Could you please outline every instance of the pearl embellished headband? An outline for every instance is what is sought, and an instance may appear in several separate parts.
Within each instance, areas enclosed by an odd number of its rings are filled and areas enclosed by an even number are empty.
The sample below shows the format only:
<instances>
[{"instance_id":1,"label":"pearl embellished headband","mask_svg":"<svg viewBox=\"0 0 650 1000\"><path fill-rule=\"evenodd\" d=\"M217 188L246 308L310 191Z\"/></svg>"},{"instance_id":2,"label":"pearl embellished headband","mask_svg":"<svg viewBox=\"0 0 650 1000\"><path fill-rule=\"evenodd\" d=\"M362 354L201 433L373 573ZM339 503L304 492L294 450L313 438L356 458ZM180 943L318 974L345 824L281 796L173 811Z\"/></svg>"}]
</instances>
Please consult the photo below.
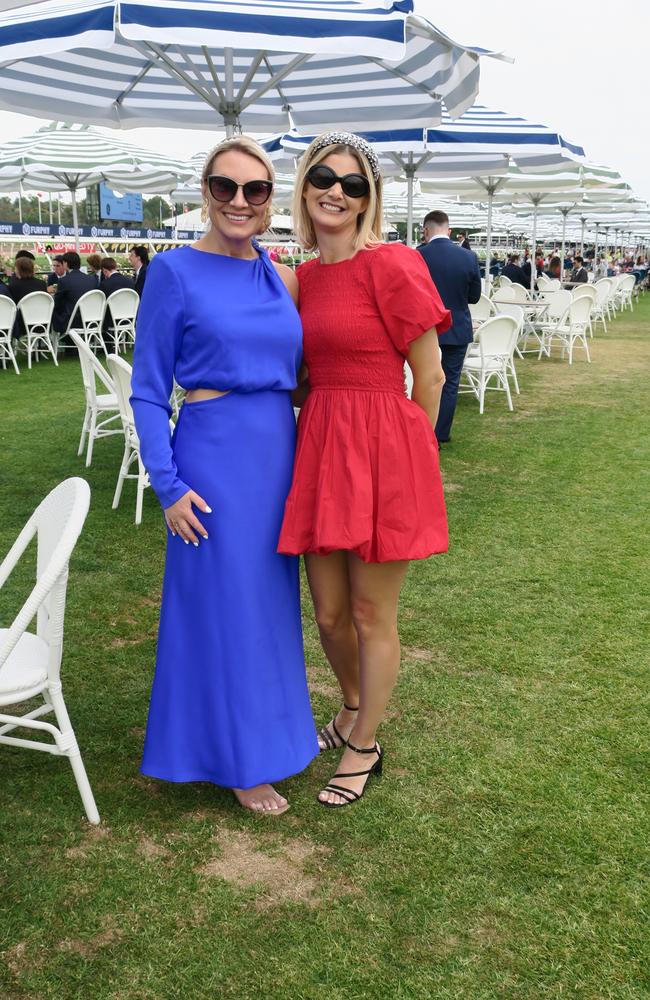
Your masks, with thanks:
<instances>
[{"instance_id":1,"label":"pearl embellished headband","mask_svg":"<svg viewBox=\"0 0 650 1000\"><path fill-rule=\"evenodd\" d=\"M310 151L310 159L319 150L329 146L340 145L347 145L361 152L368 162L374 179L378 180L380 176L379 162L376 154L370 145L361 137L352 133L340 131L331 131L323 134L313 142Z\"/></svg>"}]
</instances>

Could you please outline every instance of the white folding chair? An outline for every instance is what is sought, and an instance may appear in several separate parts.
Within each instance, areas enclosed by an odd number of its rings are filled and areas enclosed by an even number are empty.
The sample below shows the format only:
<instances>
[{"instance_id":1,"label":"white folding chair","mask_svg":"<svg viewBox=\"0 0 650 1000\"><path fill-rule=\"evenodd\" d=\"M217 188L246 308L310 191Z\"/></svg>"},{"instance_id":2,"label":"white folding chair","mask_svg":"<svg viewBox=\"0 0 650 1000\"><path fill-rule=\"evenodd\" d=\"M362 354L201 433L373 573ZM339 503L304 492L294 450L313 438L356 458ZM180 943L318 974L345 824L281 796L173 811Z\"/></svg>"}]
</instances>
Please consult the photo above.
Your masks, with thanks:
<instances>
[{"instance_id":1,"label":"white folding chair","mask_svg":"<svg viewBox=\"0 0 650 1000\"><path fill-rule=\"evenodd\" d=\"M110 319L110 328L113 333L115 352L119 354L123 350L134 345L136 333L135 323L140 300L138 293L134 289L126 288L121 288L111 294L106 301L107 308Z\"/></svg>"},{"instance_id":2,"label":"white folding chair","mask_svg":"<svg viewBox=\"0 0 650 1000\"><path fill-rule=\"evenodd\" d=\"M545 303L547 307L542 317L538 320L536 329L539 340L539 346L538 361L544 353L550 358L552 339L558 328L566 323L569 309L573 300L571 291L561 289L557 291L546 291L540 296L540 300Z\"/></svg>"},{"instance_id":3,"label":"white folding chair","mask_svg":"<svg viewBox=\"0 0 650 1000\"><path fill-rule=\"evenodd\" d=\"M72 332L80 336L92 352L100 347L106 355L107 353L102 331L103 322L106 308L106 297L101 289L92 289L81 296L77 302L66 331L66 336L70 337Z\"/></svg>"},{"instance_id":4,"label":"white folding chair","mask_svg":"<svg viewBox=\"0 0 650 1000\"><path fill-rule=\"evenodd\" d=\"M549 278L549 287L545 290L552 291L558 291L562 290L562 284L560 279L554 278Z\"/></svg>"},{"instance_id":5,"label":"white folding chair","mask_svg":"<svg viewBox=\"0 0 650 1000\"><path fill-rule=\"evenodd\" d=\"M591 309L591 302L585 295L570 301L567 317L548 335L548 353L550 353L553 338L557 338L562 345L562 359L568 350L569 364L572 364L574 347L576 343L584 348L588 362L591 363L587 339L587 334Z\"/></svg>"},{"instance_id":6,"label":"white folding chair","mask_svg":"<svg viewBox=\"0 0 650 1000\"><path fill-rule=\"evenodd\" d=\"M0 298L0 359L2 363L2 368L6 369L7 359L13 364L16 374L20 374L13 347L12 340L12 333L16 316L17 310L15 302L8 295L2 295Z\"/></svg>"},{"instance_id":7,"label":"white folding chair","mask_svg":"<svg viewBox=\"0 0 650 1000\"><path fill-rule=\"evenodd\" d=\"M511 280L505 274L500 274L498 281L499 281L498 288L501 289L509 287L513 284Z\"/></svg>"},{"instance_id":8,"label":"white folding chair","mask_svg":"<svg viewBox=\"0 0 650 1000\"><path fill-rule=\"evenodd\" d=\"M94 441L104 437L123 433L119 405L114 386L108 373L80 335L71 329L69 335L73 343L78 349L86 406L77 455L83 454L86 438L88 438L86 461L86 467L90 466L92 460ZM97 383L107 391L97 393Z\"/></svg>"},{"instance_id":9,"label":"white folding chair","mask_svg":"<svg viewBox=\"0 0 650 1000\"><path fill-rule=\"evenodd\" d=\"M461 386L459 391L471 391L479 401L479 412L483 415L485 392L489 389L505 392L509 410L513 410L512 399L508 379L509 367L512 363L517 336L518 326L517 320L510 316L500 315L487 320L477 332L479 351L479 357L466 357L463 368L463 373L468 381L466 386ZM495 385L488 384L495 379Z\"/></svg>"},{"instance_id":10,"label":"white folding chair","mask_svg":"<svg viewBox=\"0 0 650 1000\"><path fill-rule=\"evenodd\" d=\"M537 283L538 291L541 292L548 289L550 280L552 280L546 275L543 274L538 276Z\"/></svg>"},{"instance_id":11,"label":"white folding chair","mask_svg":"<svg viewBox=\"0 0 650 1000\"><path fill-rule=\"evenodd\" d=\"M26 333L25 339L28 361L28 368L31 370L32 352L38 362L41 352L44 356L49 352L57 366L58 364L56 353L56 335L52 336L51 323L54 304L53 298L49 293L42 291L36 291L25 296L18 305L18 311L22 318Z\"/></svg>"},{"instance_id":12,"label":"white folding chair","mask_svg":"<svg viewBox=\"0 0 650 1000\"><path fill-rule=\"evenodd\" d=\"M496 315L508 315L515 319L517 323L517 335L515 343L515 350L523 359L523 355L519 348L519 342L521 341L524 349L531 331L525 325L525 315L522 306L516 303L502 302L496 303ZM508 374L512 377L516 393L519 395L520 391L514 361L514 352L507 366Z\"/></svg>"},{"instance_id":13,"label":"white folding chair","mask_svg":"<svg viewBox=\"0 0 650 1000\"><path fill-rule=\"evenodd\" d=\"M115 386L125 438L125 447L112 505L114 510L119 506L124 479L137 479L136 511L135 524L140 524L142 519L143 497L144 489L150 485L149 478L141 459L139 438L136 431L134 417L130 401L132 367L116 354L108 354L107 363ZM129 469L137 461L138 473L130 473Z\"/></svg>"},{"instance_id":14,"label":"white folding chair","mask_svg":"<svg viewBox=\"0 0 650 1000\"><path fill-rule=\"evenodd\" d=\"M27 522L0 567L0 589L4 584L35 535L37 539L36 583L9 628L0 629L0 707L15 706L41 696L44 704L21 715L0 713L0 744L38 750L69 758L88 820L97 825L100 819L63 697L60 675L69 559L83 527L89 506L90 490L84 479L71 478L58 485L39 505ZM7 735L20 727L53 737L54 743L36 739L24 739ZM40 717L54 712L56 724L40 721ZM36 617L36 632L27 630ZM7 767L6 763L3 772L7 782Z\"/></svg>"}]
</instances>

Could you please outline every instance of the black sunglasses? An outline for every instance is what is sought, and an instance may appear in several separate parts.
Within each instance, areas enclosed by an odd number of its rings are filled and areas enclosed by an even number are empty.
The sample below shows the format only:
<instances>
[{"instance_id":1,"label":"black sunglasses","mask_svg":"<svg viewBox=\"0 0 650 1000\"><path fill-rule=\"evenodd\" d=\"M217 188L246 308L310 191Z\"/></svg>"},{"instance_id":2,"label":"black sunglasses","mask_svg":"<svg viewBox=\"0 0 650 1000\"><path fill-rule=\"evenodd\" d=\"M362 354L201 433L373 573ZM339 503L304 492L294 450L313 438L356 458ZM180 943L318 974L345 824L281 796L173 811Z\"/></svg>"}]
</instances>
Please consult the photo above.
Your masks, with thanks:
<instances>
[{"instance_id":1,"label":"black sunglasses","mask_svg":"<svg viewBox=\"0 0 650 1000\"><path fill-rule=\"evenodd\" d=\"M370 186L366 177L359 173L350 173L340 178L328 165L318 164L311 167L307 174L307 180L316 188L320 190L326 190L330 188L336 183L340 183L343 193L347 196L353 198L362 198L369 194Z\"/></svg>"},{"instance_id":2,"label":"black sunglasses","mask_svg":"<svg viewBox=\"0 0 650 1000\"><path fill-rule=\"evenodd\" d=\"M210 194L216 201L224 203L230 202L236 195L239 188L242 189L245 200L252 205L261 205L267 202L273 191L273 183L269 180L252 180L242 185L238 184L231 178L219 175L209 175L207 179L207 184Z\"/></svg>"}]
</instances>

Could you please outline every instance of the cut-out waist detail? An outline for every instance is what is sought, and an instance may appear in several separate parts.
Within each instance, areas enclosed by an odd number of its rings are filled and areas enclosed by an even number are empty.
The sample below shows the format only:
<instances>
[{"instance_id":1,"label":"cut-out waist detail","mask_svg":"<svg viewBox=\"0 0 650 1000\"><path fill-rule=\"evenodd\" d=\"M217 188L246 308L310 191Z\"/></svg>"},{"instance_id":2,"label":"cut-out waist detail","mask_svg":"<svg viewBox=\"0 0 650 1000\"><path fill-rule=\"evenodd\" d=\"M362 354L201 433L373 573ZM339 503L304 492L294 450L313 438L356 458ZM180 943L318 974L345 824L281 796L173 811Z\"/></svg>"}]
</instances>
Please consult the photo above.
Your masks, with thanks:
<instances>
[{"instance_id":1,"label":"cut-out waist detail","mask_svg":"<svg viewBox=\"0 0 650 1000\"><path fill-rule=\"evenodd\" d=\"M227 395L232 390L222 391L205 388L196 388L188 391L185 398L185 401L190 404Z\"/></svg>"}]
</instances>

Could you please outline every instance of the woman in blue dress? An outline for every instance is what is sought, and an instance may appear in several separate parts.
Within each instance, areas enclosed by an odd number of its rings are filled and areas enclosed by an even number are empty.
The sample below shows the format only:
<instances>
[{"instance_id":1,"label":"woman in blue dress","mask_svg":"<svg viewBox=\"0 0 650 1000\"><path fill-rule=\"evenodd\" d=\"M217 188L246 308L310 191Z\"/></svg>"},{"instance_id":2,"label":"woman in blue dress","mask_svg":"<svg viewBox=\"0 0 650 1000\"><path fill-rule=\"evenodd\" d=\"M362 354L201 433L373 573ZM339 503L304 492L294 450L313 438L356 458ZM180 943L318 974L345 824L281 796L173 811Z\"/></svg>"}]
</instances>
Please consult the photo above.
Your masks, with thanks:
<instances>
[{"instance_id":1,"label":"woman in blue dress","mask_svg":"<svg viewBox=\"0 0 650 1000\"><path fill-rule=\"evenodd\" d=\"M253 238L268 228L274 175L271 161L253 140L239 136L221 143L207 158L201 184L212 226L196 244L156 255L150 266L138 317L131 399L145 467L165 513L168 535L157 657L142 765L143 774L173 782L208 781L232 789L243 807L275 816L289 806L272 784L302 770L319 752L306 683L300 615L298 559L276 553L285 500L290 487L295 441L295 423L291 399L301 358L301 327L296 307L297 281L291 269L273 262ZM172 436L169 431L173 377L188 392Z\"/></svg>"}]
</instances>

